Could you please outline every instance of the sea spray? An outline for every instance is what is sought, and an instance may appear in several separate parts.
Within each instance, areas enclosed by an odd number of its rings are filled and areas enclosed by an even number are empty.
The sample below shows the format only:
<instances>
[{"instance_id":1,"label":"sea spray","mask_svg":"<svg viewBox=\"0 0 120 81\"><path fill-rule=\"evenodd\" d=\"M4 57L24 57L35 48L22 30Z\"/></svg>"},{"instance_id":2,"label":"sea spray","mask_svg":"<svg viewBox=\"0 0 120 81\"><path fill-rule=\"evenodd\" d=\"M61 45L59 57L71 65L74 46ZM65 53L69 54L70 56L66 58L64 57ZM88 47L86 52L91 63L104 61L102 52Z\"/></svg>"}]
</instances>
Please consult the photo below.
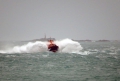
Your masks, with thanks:
<instances>
[{"instance_id":1,"label":"sea spray","mask_svg":"<svg viewBox=\"0 0 120 81\"><path fill-rule=\"evenodd\" d=\"M48 51L47 44L48 46L48 42L37 41L35 42L29 42L26 44L19 46L17 45L13 47L6 50L7 49L1 50L0 49L0 53L30 53L43 52L47 52ZM79 53L81 49L82 50L83 49L80 44L80 43L77 42L70 39L65 39L61 40L58 40L54 41L55 44L59 46L59 48L58 52L63 53Z\"/></svg>"},{"instance_id":2,"label":"sea spray","mask_svg":"<svg viewBox=\"0 0 120 81\"><path fill-rule=\"evenodd\" d=\"M64 40L56 41L55 42L59 47L59 52L70 53L76 53L81 52L79 51L83 49L80 44L80 43L77 42L70 39L62 39Z\"/></svg>"}]
</instances>

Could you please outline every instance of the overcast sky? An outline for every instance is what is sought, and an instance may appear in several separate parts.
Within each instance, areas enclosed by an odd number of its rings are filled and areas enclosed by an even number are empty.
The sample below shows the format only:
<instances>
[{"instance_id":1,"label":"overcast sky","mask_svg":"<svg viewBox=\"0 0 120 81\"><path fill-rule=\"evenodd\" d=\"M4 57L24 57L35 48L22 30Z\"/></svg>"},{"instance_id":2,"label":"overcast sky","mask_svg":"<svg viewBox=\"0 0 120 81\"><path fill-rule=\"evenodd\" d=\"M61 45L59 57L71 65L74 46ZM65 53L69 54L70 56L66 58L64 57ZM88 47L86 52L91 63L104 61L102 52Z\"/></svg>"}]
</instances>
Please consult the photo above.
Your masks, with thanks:
<instances>
[{"instance_id":1,"label":"overcast sky","mask_svg":"<svg viewBox=\"0 0 120 81\"><path fill-rule=\"evenodd\" d=\"M99 39L120 40L120 0L0 0L0 40L27 40L40 38L44 36L46 32L47 37L54 37L57 39L71 38L72 39L86 39L97 40Z\"/></svg>"}]
</instances>

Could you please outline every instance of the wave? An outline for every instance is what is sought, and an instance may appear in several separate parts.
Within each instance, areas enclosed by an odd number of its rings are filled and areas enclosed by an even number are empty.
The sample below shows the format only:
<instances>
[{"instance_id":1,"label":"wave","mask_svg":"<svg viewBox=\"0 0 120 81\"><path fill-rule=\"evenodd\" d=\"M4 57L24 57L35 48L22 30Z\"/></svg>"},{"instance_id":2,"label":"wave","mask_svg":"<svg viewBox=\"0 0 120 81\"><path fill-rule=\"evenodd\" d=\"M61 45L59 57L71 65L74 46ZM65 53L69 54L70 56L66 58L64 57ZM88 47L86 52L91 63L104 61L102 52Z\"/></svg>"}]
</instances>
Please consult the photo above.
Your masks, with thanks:
<instances>
[{"instance_id":1,"label":"wave","mask_svg":"<svg viewBox=\"0 0 120 81\"><path fill-rule=\"evenodd\" d=\"M35 42L29 42L26 44L19 46L18 45L10 48L6 50L7 49L1 50L0 49L0 53L29 53L44 52L48 52L47 46L48 42L37 41ZM70 39L61 39L63 40L58 40L54 41L55 44L59 46L59 48L58 52L63 53L78 53L84 48L80 45L81 44L77 42Z\"/></svg>"}]
</instances>

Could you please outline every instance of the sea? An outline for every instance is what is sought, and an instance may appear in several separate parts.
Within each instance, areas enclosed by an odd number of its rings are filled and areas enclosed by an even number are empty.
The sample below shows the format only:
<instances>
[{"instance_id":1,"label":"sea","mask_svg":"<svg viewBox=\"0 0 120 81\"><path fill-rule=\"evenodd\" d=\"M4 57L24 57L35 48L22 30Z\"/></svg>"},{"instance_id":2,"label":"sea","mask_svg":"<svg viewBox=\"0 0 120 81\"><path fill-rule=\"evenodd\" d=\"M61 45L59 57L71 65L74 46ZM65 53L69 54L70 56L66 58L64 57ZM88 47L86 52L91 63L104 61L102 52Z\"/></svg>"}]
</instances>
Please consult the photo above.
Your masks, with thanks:
<instances>
[{"instance_id":1,"label":"sea","mask_svg":"<svg viewBox=\"0 0 120 81\"><path fill-rule=\"evenodd\" d=\"M0 44L0 81L120 81L120 42L118 41L104 42L80 42L74 41L70 39L63 39L61 40L55 40L57 41L53 42L59 46L59 51L55 53L48 51L47 46L48 42L36 41L32 42L8 41L1 41Z\"/></svg>"}]
</instances>

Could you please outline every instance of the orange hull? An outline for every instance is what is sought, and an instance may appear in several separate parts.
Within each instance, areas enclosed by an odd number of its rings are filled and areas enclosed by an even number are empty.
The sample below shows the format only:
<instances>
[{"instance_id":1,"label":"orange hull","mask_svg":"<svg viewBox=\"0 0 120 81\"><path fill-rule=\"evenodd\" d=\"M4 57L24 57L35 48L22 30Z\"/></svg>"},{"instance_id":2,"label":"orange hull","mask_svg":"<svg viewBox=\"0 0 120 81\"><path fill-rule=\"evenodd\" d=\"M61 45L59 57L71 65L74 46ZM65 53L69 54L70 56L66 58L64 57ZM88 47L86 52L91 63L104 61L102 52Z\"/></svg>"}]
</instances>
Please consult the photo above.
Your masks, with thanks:
<instances>
[{"instance_id":1,"label":"orange hull","mask_svg":"<svg viewBox=\"0 0 120 81\"><path fill-rule=\"evenodd\" d=\"M48 44L48 50L53 52L57 52L59 48L56 44L53 43L53 41L49 41L50 44Z\"/></svg>"}]
</instances>

